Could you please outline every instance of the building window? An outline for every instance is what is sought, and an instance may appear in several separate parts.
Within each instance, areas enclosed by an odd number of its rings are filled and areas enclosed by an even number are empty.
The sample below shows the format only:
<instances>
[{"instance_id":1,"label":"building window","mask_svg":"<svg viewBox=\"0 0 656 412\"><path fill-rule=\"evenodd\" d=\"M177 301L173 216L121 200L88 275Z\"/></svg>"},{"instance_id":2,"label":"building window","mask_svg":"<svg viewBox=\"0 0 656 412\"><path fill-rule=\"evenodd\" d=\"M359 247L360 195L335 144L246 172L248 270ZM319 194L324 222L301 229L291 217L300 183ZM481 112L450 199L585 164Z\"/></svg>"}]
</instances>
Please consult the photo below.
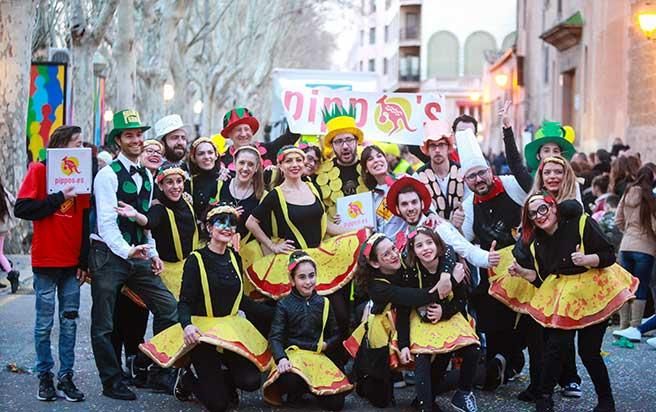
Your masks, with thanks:
<instances>
[{"instance_id":1,"label":"building window","mask_svg":"<svg viewBox=\"0 0 656 412\"><path fill-rule=\"evenodd\" d=\"M364 30L360 30L360 46L364 46L365 38L365 32Z\"/></svg>"},{"instance_id":2,"label":"building window","mask_svg":"<svg viewBox=\"0 0 656 412\"><path fill-rule=\"evenodd\" d=\"M383 74L386 75L388 74L388 60L389 59L385 58L383 60Z\"/></svg>"},{"instance_id":3,"label":"building window","mask_svg":"<svg viewBox=\"0 0 656 412\"><path fill-rule=\"evenodd\" d=\"M388 10L390 8L391 4L391 0L386 0L385 3L385 9Z\"/></svg>"},{"instance_id":4,"label":"building window","mask_svg":"<svg viewBox=\"0 0 656 412\"><path fill-rule=\"evenodd\" d=\"M543 47L544 55L544 74L543 72L544 77L543 80L545 84L549 82L549 48L547 47Z\"/></svg>"},{"instance_id":5,"label":"building window","mask_svg":"<svg viewBox=\"0 0 656 412\"><path fill-rule=\"evenodd\" d=\"M486 51L497 51L496 39L490 33L483 31L478 31L473 33L466 39L464 47L464 74L467 76L481 76L483 72L483 68L485 60L484 55Z\"/></svg>"},{"instance_id":6,"label":"building window","mask_svg":"<svg viewBox=\"0 0 656 412\"><path fill-rule=\"evenodd\" d=\"M389 25L386 25L384 28L384 42L387 43L389 42Z\"/></svg>"},{"instance_id":7,"label":"building window","mask_svg":"<svg viewBox=\"0 0 656 412\"><path fill-rule=\"evenodd\" d=\"M361 61L359 63L359 71L362 72L364 71L364 63L365 62Z\"/></svg>"},{"instance_id":8,"label":"building window","mask_svg":"<svg viewBox=\"0 0 656 412\"><path fill-rule=\"evenodd\" d=\"M368 71L371 72L375 72L375 59L369 59L368 64Z\"/></svg>"},{"instance_id":9,"label":"building window","mask_svg":"<svg viewBox=\"0 0 656 412\"><path fill-rule=\"evenodd\" d=\"M402 81L419 81L420 75L420 61L418 56L407 55L400 58L399 65L399 79Z\"/></svg>"},{"instance_id":10,"label":"building window","mask_svg":"<svg viewBox=\"0 0 656 412\"><path fill-rule=\"evenodd\" d=\"M376 0L370 0L370 10L373 14L376 10Z\"/></svg>"},{"instance_id":11,"label":"building window","mask_svg":"<svg viewBox=\"0 0 656 412\"><path fill-rule=\"evenodd\" d=\"M377 28L373 27L369 29L369 44L375 44L376 30L376 29Z\"/></svg>"},{"instance_id":12,"label":"building window","mask_svg":"<svg viewBox=\"0 0 656 412\"><path fill-rule=\"evenodd\" d=\"M429 78L436 77L457 77L459 74L459 56L460 46L457 37L452 33L448 31L439 31L431 36L428 42L427 53L427 75Z\"/></svg>"},{"instance_id":13,"label":"building window","mask_svg":"<svg viewBox=\"0 0 656 412\"><path fill-rule=\"evenodd\" d=\"M406 39L411 40L418 39L419 31L419 15L416 13L405 13L405 27L401 29L401 39L404 40Z\"/></svg>"}]
</instances>

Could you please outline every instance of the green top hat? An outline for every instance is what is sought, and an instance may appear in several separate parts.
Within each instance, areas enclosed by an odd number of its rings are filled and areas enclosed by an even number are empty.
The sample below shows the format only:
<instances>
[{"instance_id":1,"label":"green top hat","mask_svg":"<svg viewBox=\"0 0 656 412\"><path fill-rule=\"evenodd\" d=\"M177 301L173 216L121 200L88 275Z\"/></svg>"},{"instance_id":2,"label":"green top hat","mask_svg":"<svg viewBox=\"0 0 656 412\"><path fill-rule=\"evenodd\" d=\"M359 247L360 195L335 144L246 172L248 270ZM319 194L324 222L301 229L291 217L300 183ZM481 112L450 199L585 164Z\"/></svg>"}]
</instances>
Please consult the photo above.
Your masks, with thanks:
<instances>
[{"instance_id":1,"label":"green top hat","mask_svg":"<svg viewBox=\"0 0 656 412\"><path fill-rule=\"evenodd\" d=\"M105 141L105 145L111 145L115 144L115 138L121 134L125 130L135 130L146 131L152 127L144 125L141 122L139 114L137 111L128 109L129 110L123 110L115 113L113 117L113 128L108 135Z\"/></svg>"},{"instance_id":2,"label":"green top hat","mask_svg":"<svg viewBox=\"0 0 656 412\"><path fill-rule=\"evenodd\" d=\"M528 168L533 171L537 170L540 162L537 157L540 149L544 144L551 143L555 143L561 148L562 156L568 160L572 158L575 153L575 149L573 143L575 139L574 131L569 127L564 127L558 122L548 121L544 121L541 126L536 132L533 140L525 146L524 155Z\"/></svg>"}]
</instances>

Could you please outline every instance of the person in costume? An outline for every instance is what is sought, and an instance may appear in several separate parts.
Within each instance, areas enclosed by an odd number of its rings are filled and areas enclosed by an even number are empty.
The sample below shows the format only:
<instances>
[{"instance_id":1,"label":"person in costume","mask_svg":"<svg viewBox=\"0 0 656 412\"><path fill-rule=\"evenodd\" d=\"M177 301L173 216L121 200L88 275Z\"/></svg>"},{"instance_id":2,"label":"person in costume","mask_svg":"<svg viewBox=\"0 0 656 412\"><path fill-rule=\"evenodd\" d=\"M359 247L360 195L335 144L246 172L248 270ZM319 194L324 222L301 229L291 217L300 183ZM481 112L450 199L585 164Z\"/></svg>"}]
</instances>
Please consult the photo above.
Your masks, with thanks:
<instances>
[{"instance_id":1,"label":"person in costume","mask_svg":"<svg viewBox=\"0 0 656 412\"><path fill-rule=\"evenodd\" d=\"M298 146L305 152L306 157L305 168L304 176L309 179L316 184L316 179L318 171L323 161L323 155L320 147L314 144L304 143Z\"/></svg>"},{"instance_id":2,"label":"person in costume","mask_svg":"<svg viewBox=\"0 0 656 412\"><path fill-rule=\"evenodd\" d=\"M357 149L363 142L363 131L356 126L356 118L357 114L355 108L351 106L348 110L339 105L334 104L332 108L324 108L322 112L327 131L322 140L323 144L324 157L331 160L325 161L319 169L316 182L319 187L330 218L334 217L336 213L336 202L338 198L368 191L362 177L362 172L359 162Z\"/></svg>"},{"instance_id":3,"label":"person in costume","mask_svg":"<svg viewBox=\"0 0 656 412\"><path fill-rule=\"evenodd\" d=\"M223 128L220 134L227 139L232 140L232 145L221 157L221 162L233 173L235 169L234 161L234 154L236 150L243 146L249 145L256 147L263 159L263 166L265 169L275 164L278 151L283 147L287 145L294 145L301 135L287 130L281 136L270 142L263 143L255 141L254 138L260 126L259 122L247 108L243 107L237 107L227 112L223 118Z\"/></svg>"},{"instance_id":4,"label":"person in costume","mask_svg":"<svg viewBox=\"0 0 656 412\"><path fill-rule=\"evenodd\" d=\"M473 245L463 237L461 233L449 222L441 218L430 210L431 196L423 183L413 177L405 176L393 183L388 192L386 198L387 206L392 214L403 219L406 224L404 231L398 233L395 241L397 248L403 249L407 243L407 237L417 226L427 226L433 228L444 242L455 249L456 253L475 266L485 268L499 264L499 253L493 250L487 251Z\"/></svg>"},{"instance_id":5,"label":"person in costume","mask_svg":"<svg viewBox=\"0 0 656 412\"><path fill-rule=\"evenodd\" d=\"M393 388L390 376L390 368L397 368L399 364L399 353L396 330L394 322L393 306L419 307L437 303L440 299L437 284L431 290L402 287L402 261L400 253L393 242L382 233L373 233L362 245L359 252L356 281L360 290L366 293L370 301L362 310L362 322L348 339L343 342L344 346L351 356L355 358L354 371L357 380L356 387L359 395L366 398L376 407L387 407L393 396ZM359 361L360 351L375 350L388 347L387 361L373 365L362 365ZM431 307L426 317L435 321L437 312ZM366 376L378 377L372 380ZM361 344L366 340L366 347Z\"/></svg>"},{"instance_id":6,"label":"person in costume","mask_svg":"<svg viewBox=\"0 0 656 412\"><path fill-rule=\"evenodd\" d=\"M260 373L270 367L271 357L266 341L246 318L237 315L239 311L245 312L247 318L256 317L271 317L270 310L243 295L242 271L240 256L229 246L236 232L238 213L232 204L221 203L208 212L206 222L210 238L206 246L191 253L184 265L178 310L182 332L178 326L170 328L143 345L142 349L159 363L175 363L180 352L188 351L192 367L181 368L175 390L176 397L181 400L187 400L191 392L210 411L223 411L239 402L237 389L253 392L260 388ZM179 349L172 350L173 358L161 358L162 342L173 340Z\"/></svg>"},{"instance_id":7,"label":"person in costume","mask_svg":"<svg viewBox=\"0 0 656 412\"><path fill-rule=\"evenodd\" d=\"M458 389L451 400L452 406L458 411L477 412L476 399L472 391L474 377L480 353L480 343L473 327L468 321L465 307L467 303L467 294L464 282L465 274L463 265L457 262L457 256L452 248L446 245L432 229L419 226L411 236L406 247L408 266L415 270L407 273L403 280L404 286L428 290L435 286L443 292L438 302L427 307L420 307L413 310L405 305L398 310L397 324L402 364L409 364L414 357L417 400L417 406L420 411L432 411L437 388L454 353L462 359L459 376ZM429 310L438 311L432 321L428 319L427 314Z\"/></svg>"},{"instance_id":8,"label":"person in costume","mask_svg":"<svg viewBox=\"0 0 656 412\"><path fill-rule=\"evenodd\" d=\"M567 160L561 156L556 155L543 158L538 167L531 192L533 194L546 191L556 198L557 203L570 199L576 199L580 202L580 193L576 176L571 166Z\"/></svg>"},{"instance_id":9,"label":"person in costume","mask_svg":"<svg viewBox=\"0 0 656 412\"><path fill-rule=\"evenodd\" d=\"M85 397L74 383L75 345L80 302L80 285L86 280L88 269L89 229L87 212L90 206L90 195L77 193L72 185L49 195L47 188L47 159L40 162L31 162L19 189L13 211L16 218L32 221L33 236L31 246L31 259L35 305L34 341L35 359L34 375L40 380L36 396L39 401L54 401L59 395L70 401L82 401ZM81 127L75 126L60 126L49 136L48 148L64 149L82 147ZM58 382L55 388L52 370L55 366L51 346L51 333L56 317L59 321L59 338L58 353L59 361ZM18 271L8 272L14 293L18 286ZM58 301L56 313L54 300ZM5 196L4 190L0 195Z\"/></svg>"},{"instance_id":10,"label":"person in costume","mask_svg":"<svg viewBox=\"0 0 656 412\"><path fill-rule=\"evenodd\" d=\"M184 159L187 153L187 148L190 131L189 126L184 124L180 115L176 114L164 116L155 123L154 130L157 139L163 143L165 151L164 156L167 161L182 167L186 170L188 170Z\"/></svg>"},{"instance_id":11,"label":"person in costume","mask_svg":"<svg viewBox=\"0 0 656 412\"><path fill-rule=\"evenodd\" d=\"M140 163L150 171L154 177L157 173L158 169L162 166L164 159L163 155L165 150L163 144L158 140L150 139L146 139L143 144L143 150L140 157Z\"/></svg>"},{"instance_id":12,"label":"person in costume","mask_svg":"<svg viewBox=\"0 0 656 412\"><path fill-rule=\"evenodd\" d=\"M552 392L561 375L563 359L574 348L574 336L578 332L578 351L595 387L598 400L595 412L616 411L607 370L601 355L601 346L610 316L633 296L639 281L615 263L615 254L612 246L603 235L597 223L582 212L582 207L575 199L559 203L549 192L530 196L526 201L522 214L522 235L513 252L515 259L507 267L509 276L520 277L533 284L538 289L526 289L521 292L505 289L506 296L518 302L522 310L544 326L545 346L541 374L540 395L536 403L536 412L553 411Z\"/></svg>"},{"instance_id":13,"label":"person in costume","mask_svg":"<svg viewBox=\"0 0 656 412\"><path fill-rule=\"evenodd\" d=\"M464 237L471 242L476 241L484 249L501 249L500 253L510 254L516 241L517 230L521 222L521 210L527 194L513 175L495 176L483 155L479 144L472 130L466 129L455 133L460 161L465 183L473 195L466 198L463 202L465 220L462 229ZM518 317L516 312L489 295L488 269L479 268L479 281L475 282L470 298L477 320L477 330L485 333L486 351L486 378L482 388L492 390L521 372L524 366L523 345L524 335L534 336L537 325L530 320ZM537 374L539 370L539 346L529 345L532 361L531 365L533 388L538 384Z\"/></svg>"},{"instance_id":14,"label":"person in costume","mask_svg":"<svg viewBox=\"0 0 656 412\"><path fill-rule=\"evenodd\" d=\"M452 133L448 124L440 120L431 120L424 123L424 137L421 150L431 160L414 173L414 177L421 181L429 191L432 202L432 209L443 219L449 220L456 228L460 228L464 220L464 214L461 209L461 202L467 194L462 177L459 171L459 165L449 159L449 153L453 148Z\"/></svg>"},{"instance_id":15,"label":"person in costume","mask_svg":"<svg viewBox=\"0 0 656 412\"><path fill-rule=\"evenodd\" d=\"M270 347L277 366L271 372L263 387L264 398L266 402L278 406L282 404L282 395L286 395L286 403L298 403L304 393L310 392L316 397L320 406L325 410L338 411L343 408L345 397L353 387L346 376L333 362L330 357L340 343L340 337L334 314L327 298L319 296L316 291L317 263L303 251L294 251L289 258L289 276L293 286L292 292L277 303L269 337Z\"/></svg>"},{"instance_id":16,"label":"person in costume","mask_svg":"<svg viewBox=\"0 0 656 412\"><path fill-rule=\"evenodd\" d=\"M119 155L109 166L100 170L94 180L95 205L97 214L97 231L91 235L92 242L89 260L94 277L91 287L93 303L91 317L91 339L94 356L103 386L103 395L117 399L133 400L137 397L123 382L120 366L110 338L113 328L114 311L118 294L123 286L127 286L141 297L146 305L154 314L153 332L158 332L178 322L176 300L157 275L162 272L163 266L149 232L130 219L119 216L115 208L120 201L130 205L142 214L146 213L151 206L153 183L151 173L137 162L142 150L143 139L142 132L150 128L141 123L138 111L124 110L115 113L113 121L114 126L107 138L109 144L116 142L120 149Z\"/></svg>"},{"instance_id":17,"label":"person in costume","mask_svg":"<svg viewBox=\"0 0 656 412\"><path fill-rule=\"evenodd\" d=\"M376 222L375 231L384 233L388 237L394 239L399 232L405 229L406 224L400 217L396 216L390 212L387 206L385 197L387 194L391 185L395 180L395 176L388 171L388 162L385 153L376 145L370 145L365 147L361 155L360 164L365 184L369 190L373 192L373 205L376 212Z\"/></svg>"},{"instance_id":18,"label":"person in costume","mask_svg":"<svg viewBox=\"0 0 656 412\"><path fill-rule=\"evenodd\" d=\"M391 173L395 175L407 174L410 175L415 174L411 164L407 160L402 157L402 148L398 144L394 143L379 142L375 144L382 149L385 154L389 167Z\"/></svg>"}]
</instances>

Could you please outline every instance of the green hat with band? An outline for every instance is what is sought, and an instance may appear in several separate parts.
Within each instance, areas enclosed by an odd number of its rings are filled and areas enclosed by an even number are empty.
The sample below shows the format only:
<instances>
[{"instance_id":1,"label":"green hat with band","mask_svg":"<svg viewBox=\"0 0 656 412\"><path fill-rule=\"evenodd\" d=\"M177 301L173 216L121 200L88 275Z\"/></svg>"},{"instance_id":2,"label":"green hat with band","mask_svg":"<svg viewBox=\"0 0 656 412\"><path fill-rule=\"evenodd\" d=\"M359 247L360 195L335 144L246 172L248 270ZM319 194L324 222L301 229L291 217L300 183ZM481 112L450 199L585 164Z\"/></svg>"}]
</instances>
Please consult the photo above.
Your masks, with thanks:
<instances>
[{"instance_id":1,"label":"green hat with band","mask_svg":"<svg viewBox=\"0 0 656 412\"><path fill-rule=\"evenodd\" d=\"M541 126L536 132L533 140L525 146L524 155L526 163L530 170L534 171L538 169L540 161L537 157L541 147L548 143L555 143L561 148L561 156L569 160L572 158L576 151L574 146L575 134L573 129L569 126L563 127L560 122L544 121Z\"/></svg>"},{"instance_id":2,"label":"green hat with band","mask_svg":"<svg viewBox=\"0 0 656 412\"><path fill-rule=\"evenodd\" d=\"M105 145L111 145L115 144L115 138L120 135L123 131L130 130L136 130L145 131L151 128L151 126L143 125L141 122L139 114L137 111L128 109L129 110L123 110L115 113L113 117L113 128L109 133L105 141Z\"/></svg>"}]
</instances>

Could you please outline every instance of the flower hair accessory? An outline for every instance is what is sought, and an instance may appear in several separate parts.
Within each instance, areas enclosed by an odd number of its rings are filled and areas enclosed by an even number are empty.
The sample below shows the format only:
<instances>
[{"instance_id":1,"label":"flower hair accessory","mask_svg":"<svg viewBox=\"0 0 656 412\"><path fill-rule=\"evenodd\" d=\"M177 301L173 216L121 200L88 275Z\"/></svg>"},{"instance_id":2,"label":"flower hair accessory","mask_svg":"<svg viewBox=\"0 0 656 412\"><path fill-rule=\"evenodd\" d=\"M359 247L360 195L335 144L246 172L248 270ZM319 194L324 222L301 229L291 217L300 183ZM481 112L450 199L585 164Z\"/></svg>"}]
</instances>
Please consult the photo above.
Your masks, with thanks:
<instances>
[{"instance_id":1,"label":"flower hair accessory","mask_svg":"<svg viewBox=\"0 0 656 412\"><path fill-rule=\"evenodd\" d=\"M542 160L539 167L539 169L540 173L544 167L547 163L556 163L561 165L561 166L565 167L566 163L566 162L563 158L555 156L551 156Z\"/></svg>"},{"instance_id":2,"label":"flower hair accessory","mask_svg":"<svg viewBox=\"0 0 656 412\"><path fill-rule=\"evenodd\" d=\"M171 175L176 174L182 176L184 180L189 180L189 176L187 172L181 168L177 166L170 167L166 167L160 168L156 177L156 182L159 183L165 178Z\"/></svg>"},{"instance_id":3,"label":"flower hair accessory","mask_svg":"<svg viewBox=\"0 0 656 412\"><path fill-rule=\"evenodd\" d=\"M432 229L426 226L419 226L414 230L409 233L407 237L408 240L413 240L416 236L416 235L420 233L428 235L432 232Z\"/></svg>"},{"instance_id":4,"label":"flower hair accessory","mask_svg":"<svg viewBox=\"0 0 656 412\"><path fill-rule=\"evenodd\" d=\"M312 262L316 268L316 265L317 267L316 261L310 256L306 254L295 255L292 253L289 258L288 271L291 274L300 263L305 262Z\"/></svg>"},{"instance_id":5,"label":"flower hair accessory","mask_svg":"<svg viewBox=\"0 0 656 412\"><path fill-rule=\"evenodd\" d=\"M283 147L278 151L277 156L277 163L281 163L288 154L292 153L296 153L300 155L304 158L306 157L305 152L299 148L295 146L289 145Z\"/></svg>"},{"instance_id":6,"label":"flower hair accessory","mask_svg":"<svg viewBox=\"0 0 656 412\"><path fill-rule=\"evenodd\" d=\"M236 209L232 204L226 203L220 203L219 205L211 209L207 214L206 218L206 222L210 222L213 217L222 214L231 214L238 218L239 214Z\"/></svg>"},{"instance_id":7,"label":"flower hair accessory","mask_svg":"<svg viewBox=\"0 0 656 412\"><path fill-rule=\"evenodd\" d=\"M386 237L384 233L375 233L369 237L363 245L362 248L362 254L366 257L364 258L369 259L371 252L372 251L375 244Z\"/></svg>"}]
</instances>

